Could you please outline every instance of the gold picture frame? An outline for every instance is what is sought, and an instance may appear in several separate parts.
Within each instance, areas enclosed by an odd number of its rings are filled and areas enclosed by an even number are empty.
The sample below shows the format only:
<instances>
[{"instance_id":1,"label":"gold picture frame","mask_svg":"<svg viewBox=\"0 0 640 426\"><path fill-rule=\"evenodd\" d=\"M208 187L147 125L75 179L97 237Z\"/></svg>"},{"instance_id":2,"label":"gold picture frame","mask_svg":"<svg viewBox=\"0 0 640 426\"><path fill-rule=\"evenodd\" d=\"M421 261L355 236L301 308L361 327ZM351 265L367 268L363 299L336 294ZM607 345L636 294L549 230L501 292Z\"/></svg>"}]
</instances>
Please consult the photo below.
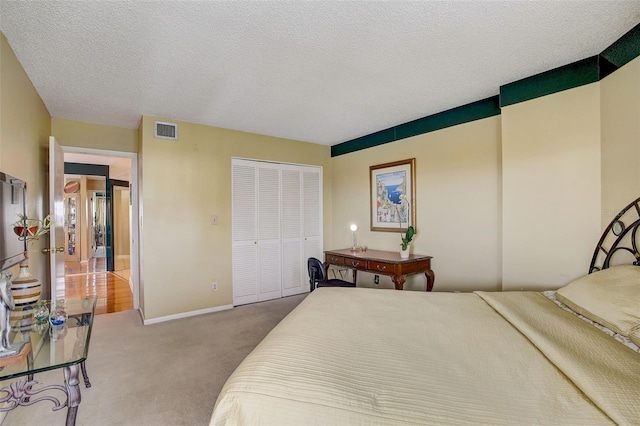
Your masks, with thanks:
<instances>
[{"instance_id":1,"label":"gold picture frame","mask_svg":"<svg viewBox=\"0 0 640 426\"><path fill-rule=\"evenodd\" d=\"M417 231L416 219L415 162L415 158L371 166L370 167L370 197L371 231L396 232L406 232L410 224Z\"/></svg>"}]
</instances>

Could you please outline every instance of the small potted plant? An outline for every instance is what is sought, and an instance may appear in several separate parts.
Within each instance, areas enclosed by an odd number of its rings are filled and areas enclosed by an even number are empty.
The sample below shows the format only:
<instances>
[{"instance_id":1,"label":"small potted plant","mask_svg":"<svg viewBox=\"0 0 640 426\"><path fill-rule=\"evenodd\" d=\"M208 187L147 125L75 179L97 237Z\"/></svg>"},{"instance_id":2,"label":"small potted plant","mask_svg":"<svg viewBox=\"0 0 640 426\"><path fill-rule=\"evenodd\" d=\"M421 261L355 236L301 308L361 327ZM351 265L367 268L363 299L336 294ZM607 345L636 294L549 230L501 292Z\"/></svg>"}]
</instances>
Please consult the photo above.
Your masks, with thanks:
<instances>
[{"instance_id":1,"label":"small potted plant","mask_svg":"<svg viewBox=\"0 0 640 426\"><path fill-rule=\"evenodd\" d=\"M403 218L407 218L408 227L405 233L400 233L402 242L400 246L401 246L400 254L402 258L408 258L409 254L409 245L413 238L415 234L415 228L409 224L410 220L409 211L409 203L405 196L401 194L400 199L400 205L396 207L396 212L397 210L400 229L402 229Z\"/></svg>"},{"instance_id":2,"label":"small potted plant","mask_svg":"<svg viewBox=\"0 0 640 426\"><path fill-rule=\"evenodd\" d=\"M39 237L48 233L51 225L51 219L49 215L42 220L28 218L26 215L19 214L19 220L15 223L13 225L14 232L18 235L19 240L30 242L39 239Z\"/></svg>"},{"instance_id":3,"label":"small potted plant","mask_svg":"<svg viewBox=\"0 0 640 426\"><path fill-rule=\"evenodd\" d=\"M30 274L28 266L28 254L27 247L29 243L39 239L42 236L48 233L52 224L50 214L42 220L28 218L26 215L19 215L19 220L13 224L13 229L15 233L20 241L25 241L25 260L21 262L18 276L11 282L11 290L15 297L17 306L19 301L19 305L24 306L35 304L39 300L41 284L38 279Z\"/></svg>"},{"instance_id":4,"label":"small potted plant","mask_svg":"<svg viewBox=\"0 0 640 426\"><path fill-rule=\"evenodd\" d=\"M409 243L411 242L415 233L414 227L410 225L407 229L407 231L403 236L401 232L401 241L402 239L401 249L403 252L406 251L408 252Z\"/></svg>"}]
</instances>

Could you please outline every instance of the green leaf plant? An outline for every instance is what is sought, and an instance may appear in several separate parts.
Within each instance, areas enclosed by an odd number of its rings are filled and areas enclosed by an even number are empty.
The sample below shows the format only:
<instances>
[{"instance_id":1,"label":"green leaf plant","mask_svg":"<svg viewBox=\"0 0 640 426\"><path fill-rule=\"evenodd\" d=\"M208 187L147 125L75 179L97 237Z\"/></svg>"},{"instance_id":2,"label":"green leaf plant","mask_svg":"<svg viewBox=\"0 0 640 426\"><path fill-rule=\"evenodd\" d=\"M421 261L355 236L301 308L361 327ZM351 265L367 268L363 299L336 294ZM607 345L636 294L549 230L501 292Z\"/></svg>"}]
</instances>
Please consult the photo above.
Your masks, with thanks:
<instances>
[{"instance_id":1,"label":"green leaf plant","mask_svg":"<svg viewBox=\"0 0 640 426\"><path fill-rule=\"evenodd\" d=\"M407 220L408 226L405 234L400 233L402 242L401 247L403 251L407 250L409 243L412 241L415 234L415 228L409 224L410 214L409 207L409 203L405 195L400 195L400 205L395 207L397 211L400 229L402 229L402 218L404 217L404 213L406 213Z\"/></svg>"}]
</instances>

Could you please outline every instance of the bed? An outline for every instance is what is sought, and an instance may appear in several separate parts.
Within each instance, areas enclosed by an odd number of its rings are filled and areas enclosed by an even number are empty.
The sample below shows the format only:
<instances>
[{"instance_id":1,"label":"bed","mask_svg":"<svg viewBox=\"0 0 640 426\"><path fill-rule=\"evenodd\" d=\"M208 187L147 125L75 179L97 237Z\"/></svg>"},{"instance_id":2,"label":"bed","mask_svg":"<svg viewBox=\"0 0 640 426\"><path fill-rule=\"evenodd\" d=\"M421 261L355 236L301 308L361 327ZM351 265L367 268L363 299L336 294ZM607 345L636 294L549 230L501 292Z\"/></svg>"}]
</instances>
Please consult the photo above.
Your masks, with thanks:
<instances>
[{"instance_id":1,"label":"bed","mask_svg":"<svg viewBox=\"0 0 640 426\"><path fill-rule=\"evenodd\" d=\"M234 424L258 425L417 424L465 425L470 424L589 424L640 424L640 271L638 250L640 198L621 212L605 231L596 248L588 274L553 292L527 292L426 293L360 288L321 288L313 292L254 349L227 381L219 395L211 419L211 425Z\"/></svg>"}]
</instances>

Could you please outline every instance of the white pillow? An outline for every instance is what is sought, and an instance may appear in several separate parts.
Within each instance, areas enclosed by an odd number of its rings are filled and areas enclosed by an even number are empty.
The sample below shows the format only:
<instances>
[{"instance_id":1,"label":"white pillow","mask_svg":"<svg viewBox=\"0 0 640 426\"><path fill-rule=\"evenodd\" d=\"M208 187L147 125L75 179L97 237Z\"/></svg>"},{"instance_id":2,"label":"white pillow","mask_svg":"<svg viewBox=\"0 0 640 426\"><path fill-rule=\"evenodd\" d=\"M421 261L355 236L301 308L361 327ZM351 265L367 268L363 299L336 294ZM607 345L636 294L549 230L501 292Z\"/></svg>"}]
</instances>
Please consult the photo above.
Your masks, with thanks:
<instances>
[{"instance_id":1,"label":"white pillow","mask_svg":"<svg viewBox=\"0 0 640 426\"><path fill-rule=\"evenodd\" d=\"M558 290L556 294L557 299L582 315L628 338L636 328L640 328L640 267L632 265L618 265L585 276L575 280ZM640 334L635 338L640 340Z\"/></svg>"}]
</instances>

